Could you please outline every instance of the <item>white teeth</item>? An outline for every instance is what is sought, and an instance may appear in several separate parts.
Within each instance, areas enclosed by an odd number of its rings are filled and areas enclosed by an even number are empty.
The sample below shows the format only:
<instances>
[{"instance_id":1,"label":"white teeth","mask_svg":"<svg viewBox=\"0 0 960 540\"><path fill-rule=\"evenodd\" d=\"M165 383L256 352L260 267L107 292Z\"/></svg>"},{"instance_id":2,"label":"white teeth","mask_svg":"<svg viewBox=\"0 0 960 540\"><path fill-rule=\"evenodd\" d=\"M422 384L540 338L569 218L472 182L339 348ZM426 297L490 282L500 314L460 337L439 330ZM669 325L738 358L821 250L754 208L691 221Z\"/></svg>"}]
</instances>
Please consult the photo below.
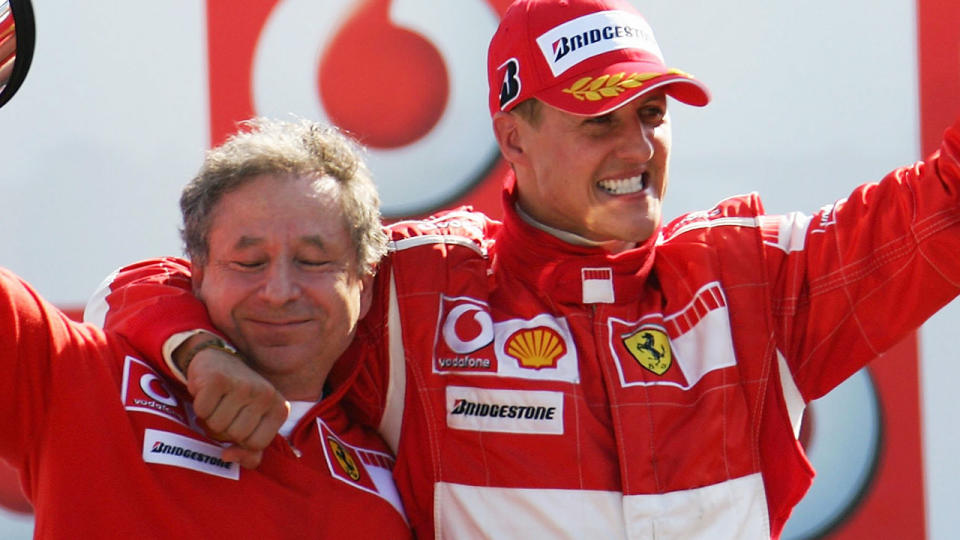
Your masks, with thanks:
<instances>
[{"instance_id":1,"label":"white teeth","mask_svg":"<svg viewBox=\"0 0 960 540\"><path fill-rule=\"evenodd\" d=\"M596 183L599 187L608 193L616 195L621 195L635 193L640 191L645 188L644 175L642 174L631 178L603 180Z\"/></svg>"}]
</instances>

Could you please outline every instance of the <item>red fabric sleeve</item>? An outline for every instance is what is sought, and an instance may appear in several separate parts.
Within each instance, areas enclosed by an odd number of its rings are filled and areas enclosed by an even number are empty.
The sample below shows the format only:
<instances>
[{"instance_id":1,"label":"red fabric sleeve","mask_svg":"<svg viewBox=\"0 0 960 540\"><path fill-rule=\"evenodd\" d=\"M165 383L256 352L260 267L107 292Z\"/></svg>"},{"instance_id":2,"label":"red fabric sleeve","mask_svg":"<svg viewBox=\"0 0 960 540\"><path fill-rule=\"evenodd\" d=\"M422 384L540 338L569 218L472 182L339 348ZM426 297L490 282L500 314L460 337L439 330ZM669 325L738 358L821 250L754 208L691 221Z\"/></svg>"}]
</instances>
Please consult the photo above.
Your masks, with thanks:
<instances>
[{"instance_id":1,"label":"red fabric sleeve","mask_svg":"<svg viewBox=\"0 0 960 540\"><path fill-rule=\"evenodd\" d=\"M121 268L107 287L105 296L106 314L103 321L104 329L119 335L127 341L153 365L173 380L177 379L163 359L162 348L166 340L177 333L199 329L207 330L223 337L213 326L202 303L192 293L190 262L182 259L168 257L146 260Z\"/></svg>"},{"instance_id":2,"label":"red fabric sleeve","mask_svg":"<svg viewBox=\"0 0 960 540\"><path fill-rule=\"evenodd\" d=\"M960 120L946 133L940 150L924 162L892 171L880 182L860 186L846 199L820 210L805 223L802 216L781 216L778 224L765 229L765 247L775 286L771 303L778 329L778 342L805 400L817 399L915 329L960 293L960 176ZM797 241L785 240L793 234Z\"/></svg>"},{"instance_id":3,"label":"red fabric sleeve","mask_svg":"<svg viewBox=\"0 0 960 540\"><path fill-rule=\"evenodd\" d=\"M111 353L106 338L98 328L73 321L42 298L30 286L8 270L0 269L0 418L0 456L21 471L29 470L27 462L28 456L37 455L35 446L42 440L46 429L57 429L47 421L47 412L62 393L57 391L55 381L74 385L78 374L94 369L89 360ZM24 485L30 486L29 478Z\"/></svg>"}]
</instances>

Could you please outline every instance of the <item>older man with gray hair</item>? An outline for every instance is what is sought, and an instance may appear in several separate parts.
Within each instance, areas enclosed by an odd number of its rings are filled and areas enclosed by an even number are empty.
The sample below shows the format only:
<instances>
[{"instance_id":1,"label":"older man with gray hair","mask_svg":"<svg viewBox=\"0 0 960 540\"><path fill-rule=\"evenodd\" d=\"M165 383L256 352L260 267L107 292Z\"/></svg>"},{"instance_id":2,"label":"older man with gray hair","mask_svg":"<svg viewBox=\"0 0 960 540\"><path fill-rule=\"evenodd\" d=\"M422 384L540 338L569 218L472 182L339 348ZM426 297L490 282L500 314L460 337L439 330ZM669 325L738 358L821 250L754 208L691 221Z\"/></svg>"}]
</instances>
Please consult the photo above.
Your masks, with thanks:
<instances>
[{"instance_id":1,"label":"older man with gray hair","mask_svg":"<svg viewBox=\"0 0 960 540\"><path fill-rule=\"evenodd\" d=\"M261 468L247 471L230 462L215 426L222 403L194 401L182 386L151 368L135 348L115 333L70 320L12 274L0 269L0 411L7 420L0 429L0 457L18 469L25 494L36 510L36 537L213 538L403 538L411 535L391 474L394 458L377 434L350 421L340 403L346 387L327 384L327 374L354 337L358 321L369 308L374 266L384 252L385 238L380 226L377 195L355 147L335 129L310 122L252 121L223 145L210 151L199 174L183 191L184 238L194 262L193 289L217 322L214 330L230 341L231 347L213 333L196 336L194 350L238 351L270 387L262 399L276 406L264 421L270 432ZM186 262L166 260L171 269Z\"/></svg>"}]
</instances>

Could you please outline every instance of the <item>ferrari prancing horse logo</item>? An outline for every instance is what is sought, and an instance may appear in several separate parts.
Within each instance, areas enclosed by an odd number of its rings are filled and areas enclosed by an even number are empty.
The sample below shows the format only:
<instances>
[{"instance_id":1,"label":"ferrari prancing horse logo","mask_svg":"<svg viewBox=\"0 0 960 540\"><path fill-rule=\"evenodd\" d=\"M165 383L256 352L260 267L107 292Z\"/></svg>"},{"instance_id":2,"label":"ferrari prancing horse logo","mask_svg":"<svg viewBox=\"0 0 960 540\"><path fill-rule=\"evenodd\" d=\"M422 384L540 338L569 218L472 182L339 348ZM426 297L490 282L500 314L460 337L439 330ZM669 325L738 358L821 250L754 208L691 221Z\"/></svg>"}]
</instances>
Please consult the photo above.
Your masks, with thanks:
<instances>
[{"instance_id":1,"label":"ferrari prancing horse logo","mask_svg":"<svg viewBox=\"0 0 960 540\"><path fill-rule=\"evenodd\" d=\"M664 332L649 327L645 327L631 334L622 335L622 341L627 349L640 365L657 375L662 375L672 366L672 355L668 337Z\"/></svg>"},{"instance_id":2,"label":"ferrari prancing horse logo","mask_svg":"<svg viewBox=\"0 0 960 540\"><path fill-rule=\"evenodd\" d=\"M355 481L359 480L361 475L359 469L347 450L333 437L328 436L328 441L330 446L337 461L343 470L351 479Z\"/></svg>"}]
</instances>

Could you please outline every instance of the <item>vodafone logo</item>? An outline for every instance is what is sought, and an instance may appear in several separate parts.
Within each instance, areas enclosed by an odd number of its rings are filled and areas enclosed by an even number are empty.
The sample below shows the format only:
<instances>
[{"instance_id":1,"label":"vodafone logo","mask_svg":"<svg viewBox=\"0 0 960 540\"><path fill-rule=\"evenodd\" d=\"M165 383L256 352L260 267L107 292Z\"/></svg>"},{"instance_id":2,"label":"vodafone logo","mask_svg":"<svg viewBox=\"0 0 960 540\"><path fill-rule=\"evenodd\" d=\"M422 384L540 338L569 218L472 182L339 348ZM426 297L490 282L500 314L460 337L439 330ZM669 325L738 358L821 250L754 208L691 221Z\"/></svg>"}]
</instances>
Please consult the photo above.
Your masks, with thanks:
<instances>
[{"instance_id":1,"label":"vodafone logo","mask_svg":"<svg viewBox=\"0 0 960 540\"><path fill-rule=\"evenodd\" d=\"M150 413L168 418L184 425L188 425L188 416L186 408L182 402L177 399L169 387L149 365L130 356L126 356L124 366L124 376L121 391L124 404L126 410Z\"/></svg>"},{"instance_id":2,"label":"vodafone logo","mask_svg":"<svg viewBox=\"0 0 960 540\"><path fill-rule=\"evenodd\" d=\"M444 296L438 326L439 333L435 352L434 371L444 373L495 373L498 369L498 360L491 346L495 339L495 326L486 303L475 299L464 297L448 297Z\"/></svg>"},{"instance_id":3,"label":"vodafone logo","mask_svg":"<svg viewBox=\"0 0 960 540\"><path fill-rule=\"evenodd\" d=\"M454 352L460 354L467 354L472 353L492 343L494 339L493 321L485 306L478 303L466 303L457 305L451 309L444 323L442 333L447 346Z\"/></svg>"},{"instance_id":4,"label":"vodafone logo","mask_svg":"<svg viewBox=\"0 0 960 540\"><path fill-rule=\"evenodd\" d=\"M259 29L247 22L232 26L237 11L232 3L210 0L211 119L214 145L233 129L236 122L255 115L288 118L292 115L333 123L347 130L369 148L368 160L381 194L384 214L390 217L417 215L449 205L489 177L499 158L487 110L486 47L498 23L498 13L490 0L462 0L447 2L420 0L283 0L251 10L264 12ZM246 76L249 86L236 78Z\"/></svg>"},{"instance_id":5,"label":"vodafone logo","mask_svg":"<svg viewBox=\"0 0 960 540\"><path fill-rule=\"evenodd\" d=\"M160 379L154 373L147 373L140 377L140 388L147 396L160 403L172 407L176 407L178 403L177 399L173 396Z\"/></svg>"}]
</instances>

